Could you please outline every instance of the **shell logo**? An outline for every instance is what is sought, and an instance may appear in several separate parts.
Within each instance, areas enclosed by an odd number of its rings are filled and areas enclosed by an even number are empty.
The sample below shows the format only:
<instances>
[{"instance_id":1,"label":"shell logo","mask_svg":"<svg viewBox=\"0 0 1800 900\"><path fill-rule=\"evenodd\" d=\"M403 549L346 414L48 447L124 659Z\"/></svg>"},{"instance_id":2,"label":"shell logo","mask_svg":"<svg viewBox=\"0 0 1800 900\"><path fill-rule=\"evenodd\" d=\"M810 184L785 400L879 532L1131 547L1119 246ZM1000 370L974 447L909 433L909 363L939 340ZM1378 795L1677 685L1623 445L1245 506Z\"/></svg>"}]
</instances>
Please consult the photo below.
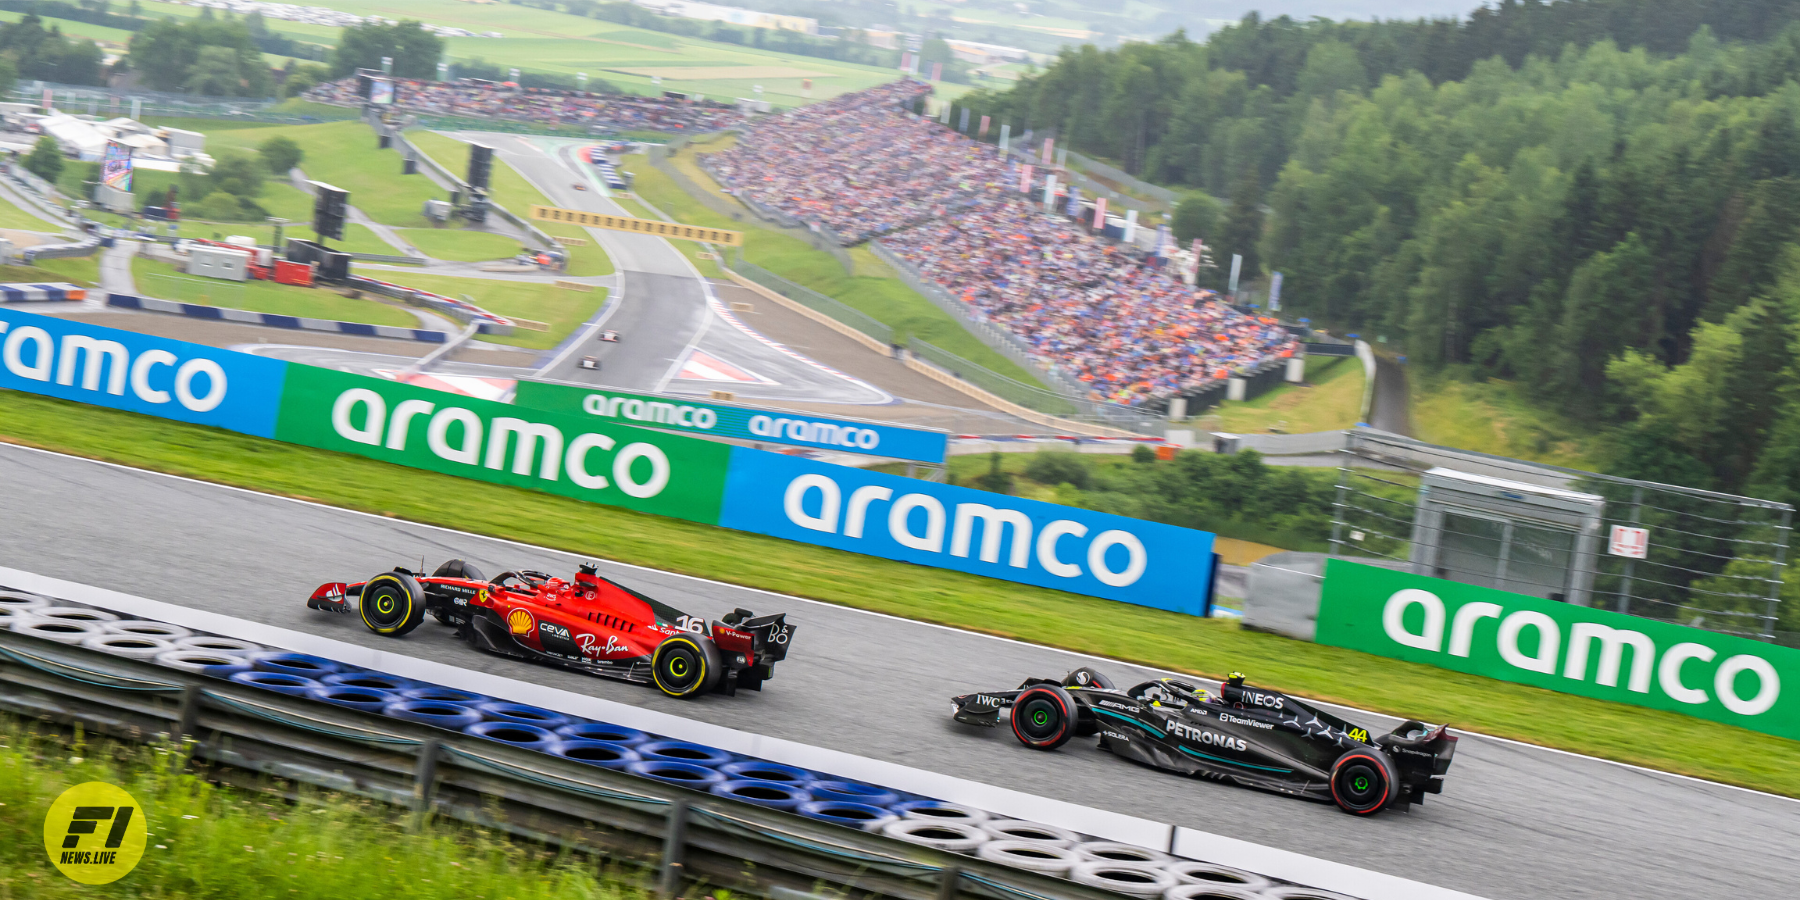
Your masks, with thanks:
<instances>
[{"instance_id":1,"label":"shell logo","mask_svg":"<svg viewBox=\"0 0 1800 900\"><path fill-rule=\"evenodd\" d=\"M533 630L535 623L532 615L527 611L521 608L516 608L509 613L507 620L510 631L515 634L528 634Z\"/></svg>"}]
</instances>

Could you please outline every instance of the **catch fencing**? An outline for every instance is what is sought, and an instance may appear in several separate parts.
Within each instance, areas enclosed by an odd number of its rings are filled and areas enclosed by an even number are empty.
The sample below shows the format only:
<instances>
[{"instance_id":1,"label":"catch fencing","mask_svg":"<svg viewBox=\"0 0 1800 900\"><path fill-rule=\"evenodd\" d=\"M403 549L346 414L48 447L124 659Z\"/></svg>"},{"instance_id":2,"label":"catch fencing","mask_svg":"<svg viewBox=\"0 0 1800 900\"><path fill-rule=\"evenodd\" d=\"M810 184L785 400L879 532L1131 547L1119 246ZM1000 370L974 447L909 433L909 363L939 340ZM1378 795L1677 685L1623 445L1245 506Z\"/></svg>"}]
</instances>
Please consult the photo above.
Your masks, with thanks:
<instances>
[{"instance_id":1,"label":"catch fencing","mask_svg":"<svg viewBox=\"0 0 1800 900\"><path fill-rule=\"evenodd\" d=\"M1792 507L1783 503L1580 471L1437 446L1374 430L1358 429L1349 433L1335 499L1331 543L1333 556L1381 558L1405 563L1417 574L1549 597L1709 630L1767 640L1778 640L1782 580L1791 532ZM1420 492L1421 479L1436 468L1474 476L1473 488L1492 498L1476 505L1528 502L1535 489L1547 489L1550 502L1583 507L1594 550L1582 552L1580 535L1543 517L1505 515L1466 509L1430 512L1430 491ZM1614 528L1645 529L1643 548L1613 546ZM1564 571L1575 572L1571 594L1554 590L1555 575Z\"/></svg>"}]
</instances>

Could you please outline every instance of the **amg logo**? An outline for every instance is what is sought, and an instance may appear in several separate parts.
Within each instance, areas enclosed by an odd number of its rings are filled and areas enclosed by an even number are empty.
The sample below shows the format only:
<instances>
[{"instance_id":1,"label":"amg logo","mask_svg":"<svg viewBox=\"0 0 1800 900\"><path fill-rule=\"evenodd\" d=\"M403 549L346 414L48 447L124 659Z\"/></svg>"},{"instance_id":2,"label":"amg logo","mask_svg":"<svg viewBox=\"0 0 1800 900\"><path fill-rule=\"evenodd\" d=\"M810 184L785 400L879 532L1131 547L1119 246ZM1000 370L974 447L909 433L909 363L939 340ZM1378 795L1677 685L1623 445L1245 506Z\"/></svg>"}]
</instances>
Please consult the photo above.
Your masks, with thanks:
<instances>
[{"instance_id":1,"label":"amg logo","mask_svg":"<svg viewBox=\"0 0 1800 900\"><path fill-rule=\"evenodd\" d=\"M1274 726L1272 724L1236 716L1222 712L1219 716L1220 720L1232 724L1241 725L1245 725L1261 729L1272 730Z\"/></svg>"},{"instance_id":2,"label":"amg logo","mask_svg":"<svg viewBox=\"0 0 1800 900\"><path fill-rule=\"evenodd\" d=\"M1142 710L1138 705L1103 699L1097 702L1099 705L1132 713L1137 713Z\"/></svg>"},{"instance_id":3,"label":"amg logo","mask_svg":"<svg viewBox=\"0 0 1800 900\"><path fill-rule=\"evenodd\" d=\"M1169 726L1170 733L1175 737L1195 743L1209 745L1241 752L1247 751L1249 745L1244 740L1176 721Z\"/></svg>"},{"instance_id":4,"label":"amg logo","mask_svg":"<svg viewBox=\"0 0 1800 900\"><path fill-rule=\"evenodd\" d=\"M571 639L570 631L566 628L547 621L539 622L539 629L542 635L547 637L559 639L566 641Z\"/></svg>"}]
</instances>

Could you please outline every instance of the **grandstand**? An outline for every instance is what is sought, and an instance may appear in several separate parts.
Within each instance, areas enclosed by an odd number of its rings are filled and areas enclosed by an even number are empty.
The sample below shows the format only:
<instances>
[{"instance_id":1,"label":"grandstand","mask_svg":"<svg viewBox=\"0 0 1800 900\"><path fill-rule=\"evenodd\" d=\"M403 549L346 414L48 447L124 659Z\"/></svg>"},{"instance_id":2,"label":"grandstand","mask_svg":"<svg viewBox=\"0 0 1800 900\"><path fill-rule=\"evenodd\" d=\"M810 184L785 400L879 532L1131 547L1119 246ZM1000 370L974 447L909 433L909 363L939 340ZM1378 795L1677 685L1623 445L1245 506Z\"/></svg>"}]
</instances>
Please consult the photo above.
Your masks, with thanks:
<instances>
[{"instance_id":1,"label":"grandstand","mask_svg":"<svg viewBox=\"0 0 1800 900\"><path fill-rule=\"evenodd\" d=\"M1240 314L1211 291L1189 287L1162 267L1163 260L1093 233L1084 220L1043 211L1034 201L1053 172L1025 172L1018 161L907 110L931 87L903 80L748 123L736 147L710 156L708 168L727 190L752 206L798 220L847 244L875 240L963 303L971 317L997 325L1022 340L1044 367L1086 385L1096 398L1125 405L1162 407L1170 398L1203 393L1232 374L1296 353L1299 344L1276 321Z\"/></svg>"}]
</instances>

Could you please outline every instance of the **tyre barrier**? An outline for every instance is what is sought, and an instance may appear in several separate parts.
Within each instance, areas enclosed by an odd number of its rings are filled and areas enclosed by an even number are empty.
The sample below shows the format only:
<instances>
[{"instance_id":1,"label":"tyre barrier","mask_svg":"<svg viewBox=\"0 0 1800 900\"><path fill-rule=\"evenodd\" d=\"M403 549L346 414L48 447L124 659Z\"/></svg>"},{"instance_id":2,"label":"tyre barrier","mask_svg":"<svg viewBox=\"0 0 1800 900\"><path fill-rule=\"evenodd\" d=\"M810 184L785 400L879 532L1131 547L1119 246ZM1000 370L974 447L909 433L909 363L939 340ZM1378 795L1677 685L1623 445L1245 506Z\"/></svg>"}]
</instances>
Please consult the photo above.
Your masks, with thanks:
<instances>
[{"instance_id":1,"label":"tyre barrier","mask_svg":"<svg viewBox=\"0 0 1800 900\"><path fill-rule=\"evenodd\" d=\"M979 858L1037 872L1065 877L1072 868L1084 861L1070 849L1052 843L1025 840L991 839L977 847L976 854Z\"/></svg>"},{"instance_id":2,"label":"tyre barrier","mask_svg":"<svg viewBox=\"0 0 1800 900\"><path fill-rule=\"evenodd\" d=\"M700 790L709 790L712 786L725 780L725 776L711 768L693 763L663 760L633 762L624 768L629 773L668 783Z\"/></svg>"},{"instance_id":3,"label":"tyre barrier","mask_svg":"<svg viewBox=\"0 0 1800 900\"><path fill-rule=\"evenodd\" d=\"M248 663L238 656L210 651L177 649L156 656L153 662L180 670L226 679L238 673L250 671Z\"/></svg>"},{"instance_id":4,"label":"tyre barrier","mask_svg":"<svg viewBox=\"0 0 1800 900\"><path fill-rule=\"evenodd\" d=\"M27 592L0 590L0 628L274 691L426 724L832 823L1055 876L1137 897L1167 900L1351 900L1339 894L1273 882L1255 873L1171 856L1156 850L1118 842L1094 841L1058 826L996 817L978 808L907 794L798 767L752 758L603 722L586 721L549 710L346 665L321 657L269 649L252 641L195 633L182 627L148 620L126 620L108 611L70 605Z\"/></svg>"},{"instance_id":5,"label":"tyre barrier","mask_svg":"<svg viewBox=\"0 0 1800 900\"><path fill-rule=\"evenodd\" d=\"M658 740L639 743L634 749L647 761L662 762L680 762L710 768L714 768L730 763L736 759L735 754L702 745L679 741Z\"/></svg>"},{"instance_id":6,"label":"tyre barrier","mask_svg":"<svg viewBox=\"0 0 1800 900\"><path fill-rule=\"evenodd\" d=\"M573 740L586 740L633 746L656 740L655 736L639 730L597 722L570 723L554 730L558 735Z\"/></svg>"},{"instance_id":7,"label":"tyre barrier","mask_svg":"<svg viewBox=\"0 0 1800 900\"><path fill-rule=\"evenodd\" d=\"M712 794L728 797L761 806L791 811L804 803L811 802L812 798L807 792L789 783L744 779L722 781L709 788Z\"/></svg>"},{"instance_id":8,"label":"tyre barrier","mask_svg":"<svg viewBox=\"0 0 1800 900\"><path fill-rule=\"evenodd\" d=\"M1173 857L1163 852L1135 845L1116 842L1093 841L1077 843L1071 848L1086 861L1098 863L1113 863L1137 866L1158 866L1173 861Z\"/></svg>"},{"instance_id":9,"label":"tyre barrier","mask_svg":"<svg viewBox=\"0 0 1800 900\"><path fill-rule=\"evenodd\" d=\"M297 653L273 653L258 656L254 659L253 666L258 671L298 676L322 683L321 678L336 673L344 668L341 664L318 657Z\"/></svg>"},{"instance_id":10,"label":"tyre barrier","mask_svg":"<svg viewBox=\"0 0 1800 900\"><path fill-rule=\"evenodd\" d=\"M1173 874L1184 884L1197 884L1226 887L1253 892L1263 890L1271 885L1270 879L1247 871L1195 861L1175 860L1165 864L1163 868Z\"/></svg>"},{"instance_id":11,"label":"tyre barrier","mask_svg":"<svg viewBox=\"0 0 1800 900\"><path fill-rule=\"evenodd\" d=\"M78 645L123 657L137 659L153 659L162 653L174 650L172 642L162 639L131 634L107 633L103 632L84 639Z\"/></svg>"},{"instance_id":12,"label":"tyre barrier","mask_svg":"<svg viewBox=\"0 0 1800 900\"><path fill-rule=\"evenodd\" d=\"M1262 900L1266 895L1252 891L1219 884L1179 884L1164 891L1163 900Z\"/></svg>"},{"instance_id":13,"label":"tyre barrier","mask_svg":"<svg viewBox=\"0 0 1800 900\"><path fill-rule=\"evenodd\" d=\"M815 782L807 789L817 800L855 803L885 808L899 802L901 798L896 792L870 785L847 781L833 780Z\"/></svg>"},{"instance_id":14,"label":"tyre barrier","mask_svg":"<svg viewBox=\"0 0 1800 900\"><path fill-rule=\"evenodd\" d=\"M891 810L903 818L951 822L979 826L991 818L987 812L968 806L936 800L909 800L889 806Z\"/></svg>"},{"instance_id":15,"label":"tyre barrier","mask_svg":"<svg viewBox=\"0 0 1800 900\"><path fill-rule=\"evenodd\" d=\"M104 634L95 622L64 619L50 619L33 616L14 619L9 627L11 631L30 635L66 644L78 644L87 638Z\"/></svg>"},{"instance_id":16,"label":"tyre barrier","mask_svg":"<svg viewBox=\"0 0 1800 900\"><path fill-rule=\"evenodd\" d=\"M884 808L862 803L843 801L811 801L796 808L795 812L806 817L868 831L874 831L899 817Z\"/></svg>"},{"instance_id":17,"label":"tyre barrier","mask_svg":"<svg viewBox=\"0 0 1800 900\"><path fill-rule=\"evenodd\" d=\"M562 739L552 746L549 752L561 757L605 768L622 770L634 763L641 762L642 758L636 751L626 745L596 740Z\"/></svg>"},{"instance_id":18,"label":"tyre barrier","mask_svg":"<svg viewBox=\"0 0 1800 900\"><path fill-rule=\"evenodd\" d=\"M442 702L472 707L477 704L489 701L493 699L483 695L432 685L427 685L407 689L400 692L402 697L408 700L421 700Z\"/></svg>"},{"instance_id":19,"label":"tyre barrier","mask_svg":"<svg viewBox=\"0 0 1800 900\"><path fill-rule=\"evenodd\" d=\"M396 694L417 685L415 681L366 670L345 670L324 677L321 681L328 685L373 689Z\"/></svg>"},{"instance_id":20,"label":"tyre barrier","mask_svg":"<svg viewBox=\"0 0 1800 900\"><path fill-rule=\"evenodd\" d=\"M171 642L192 637L192 632L184 628L164 623L145 620L120 620L102 623L102 628L109 633L131 635L155 638Z\"/></svg>"},{"instance_id":21,"label":"tyre barrier","mask_svg":"<svg viewBox=\"0 0 1800 900\"><path fill-rule=\"evenodd\" d=\"M798 787L805 787L815 782L823 780L819 774L802 768L758 760L746 760L729 763L719 767L719 771L729 778L781 783Z\"/></svg>"},{"instance_id":22,"label":"tyre barrier","mask_svg":"<svg viewBox=\"0 0 1800 900\"><path fill-rule=\"evenodd\" d=\"M323 686L321 682L303 676L285 673L262 671L253 669L230 675L229 680L237 683L249 685L296 696L304 696L313 689Z\"/></svg>"},{"instance_id":23,"label":"tyre barrier","mask_svg":"<svg viewBox=\"0 0 1800 900\"><path fill-rule=\"evenodd\" d=\"M491 700L486 702L475 704L474 708L488 721L527 725L542 729L548 732L570 723L569 717L558 713L528 705Z\"/></svg>"},{"instance_id":24,"label":"tyre barrier","mask_svg":"<svg viewBox=\"0 0 1800 900\"><path fill-rule=\"evenodd\" d=\"M121 617L106 611L82 607L65 606L59 607L52 606L37 609L31 614L38 618L96 623L119 621Z\"/></svg>"},{"instance_id":25,"label":"tyre barrier","mask_svg":"<svg viewBox=\"0 0 1800 900\"><path fill-rule=\"evenodd\" d=\"M991 838L986 832L975 826L959 822L901 818L886 824L880 829L882 834L917 844L951 852L972 852Z\"/></svg>"},{"instance_id":26,"label":"tyre barrier","mask_svg":"<svg viewBox=\"0 0 1800 900\"><path fill-rule=\"evenodd\" d=\"M496 721L484 721L464 728L463 733L526 749L547 750L558 741L552 732L530 724Z\"/></svg>"},{"instance_id":27,"label":"tyre barrier","mask_svg":"<svg viewBox=\"0 0 1800 900\"><path fill-rule=\"evenodd\" d=\"M990 820L981 825L996 841L1005 842L1021 841L1041 845L1049 845L1067 849L1080 842L1080 837L1073 832L1054 826L1022 820Z\"/></svg>"},{"instance_id":28,"label":"tyre barrier","mask_svg":"<svg viewBox=\"0 0 1800 900\"><path fill-rule=\"evenodd\" d=\"M1070 879L1081 884L1108 889L1131 896L1160 898L1167 890L1177 884L1176 876L1157 867L1106 861L1092 861L1077 864L1070 869Z\"/></svg>"},{"instance_id":29,"label":"tyre barrier","mask_svg":"<svg viewBox=\"0 0 1800 900\"><path fill-rule=\"evenodd\" d=\"M354 687L325 683L320 687L308 692L308 697L337 705L374 713L382 713L386 707L398 699L393 693L370 688Z\"/></svg>"}]
</instances>

